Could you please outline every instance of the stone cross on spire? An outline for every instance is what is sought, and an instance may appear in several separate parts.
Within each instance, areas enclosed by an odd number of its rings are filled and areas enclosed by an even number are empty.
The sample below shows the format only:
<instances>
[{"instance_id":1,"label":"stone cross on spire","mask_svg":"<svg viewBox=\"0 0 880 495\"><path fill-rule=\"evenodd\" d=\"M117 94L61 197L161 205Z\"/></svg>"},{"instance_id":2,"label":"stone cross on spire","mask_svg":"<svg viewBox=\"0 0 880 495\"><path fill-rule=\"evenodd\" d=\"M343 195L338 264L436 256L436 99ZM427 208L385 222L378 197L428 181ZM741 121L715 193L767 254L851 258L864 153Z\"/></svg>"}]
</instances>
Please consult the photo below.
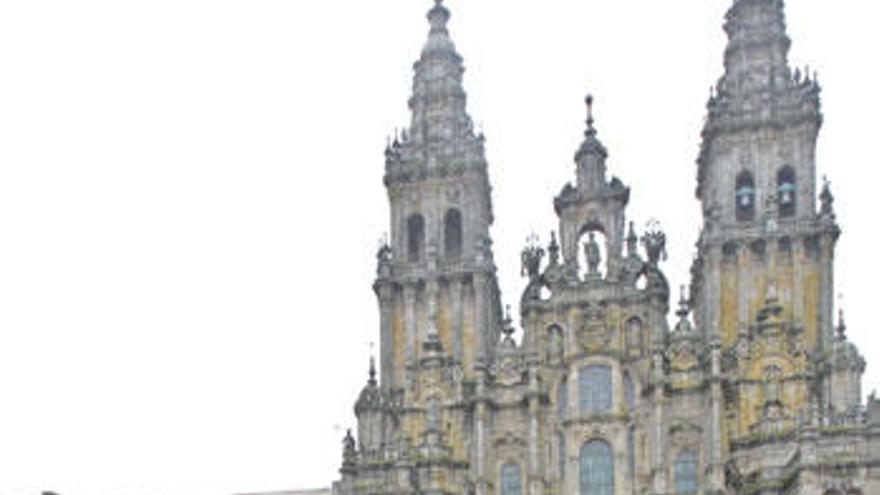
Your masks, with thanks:
<instances>
[{"instance_id":1,"label":"stone cross on spire","mask_svg":"<svg viewBox=\"0 0 880 495\"><path fill-rule=\"evenodd\" d=\"M586 121L587 125L586 136L596 136L596 131L594 127L595 120L593 114L593 98L592 94L588 94L586 98L587 112L588 116Z\"/></svg>"}]
</instances>

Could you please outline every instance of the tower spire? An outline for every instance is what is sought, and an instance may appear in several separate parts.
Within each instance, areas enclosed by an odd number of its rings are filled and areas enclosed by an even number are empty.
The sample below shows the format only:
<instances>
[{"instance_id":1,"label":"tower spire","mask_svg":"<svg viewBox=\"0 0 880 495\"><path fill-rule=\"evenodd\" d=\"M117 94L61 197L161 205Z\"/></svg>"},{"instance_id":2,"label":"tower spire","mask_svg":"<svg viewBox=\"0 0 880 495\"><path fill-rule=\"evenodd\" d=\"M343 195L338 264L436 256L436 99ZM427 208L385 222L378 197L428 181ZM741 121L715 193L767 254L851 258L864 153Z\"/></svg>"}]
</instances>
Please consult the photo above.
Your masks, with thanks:
<instances>
[{"instance_id":1,"label":"tower spire","mask_svg":"<svg viewBox=\"0 0 880 495\"><path fill-rule=\"evenodd\" d=\"M429 10L427 15L431 28L430 34L448 34L447 25L451 15L450 11L443 5L443 0L435 0L435 4L433 8Z\"/></svg>"},{"instance_id":2,"label":"tower spire","mask_svg":"<svg viewBox=\"0 0 880 495\"><path fill-rule=\"evenodd\" d=\"M412 92L409 102L411 117L409 129L404 131L403 138L397 147L392 146L392 153L386 161L387 170L392 178L410 173L403 164L417 162L418 167L429 173L452 162L475 168L485 168L485 160L482 138L475 133L473 122L466 109L467 97L463 85L463 61L450 35L448 24L452 14L441 0L435 0L426 15L429 25L429 32L419 58L414 65Z\"/></svg>"},{"instance_id":3,"label":"tower spire","mask_svg":"<svg viewBox=\"0 0 880 495\"><path fill-rule=\"evenodd\" d=\"M607 150L597 136L597 131L595 127L594 104L594 98L592 94L588 94L585 99L587 114L585 138L575 156L575 160L578 166L578 182L588 190L596 191L602 188L605 183L606 161L608 154Z\"/></svg>"},{"instance_id":4,"label":"tower spire","mask_svg":"<svg viewBox=\"0 0 880 495\"><path fill-rule=\"evenodd\" d=\"M791 41L787 34L784 12L784 0L735 0L726 17L725 29L728 39L724 61L726 72L719 85L722 91L749 92L785 85L791 77L788 61L788 57Z\"/></svg>"}]
</instances>

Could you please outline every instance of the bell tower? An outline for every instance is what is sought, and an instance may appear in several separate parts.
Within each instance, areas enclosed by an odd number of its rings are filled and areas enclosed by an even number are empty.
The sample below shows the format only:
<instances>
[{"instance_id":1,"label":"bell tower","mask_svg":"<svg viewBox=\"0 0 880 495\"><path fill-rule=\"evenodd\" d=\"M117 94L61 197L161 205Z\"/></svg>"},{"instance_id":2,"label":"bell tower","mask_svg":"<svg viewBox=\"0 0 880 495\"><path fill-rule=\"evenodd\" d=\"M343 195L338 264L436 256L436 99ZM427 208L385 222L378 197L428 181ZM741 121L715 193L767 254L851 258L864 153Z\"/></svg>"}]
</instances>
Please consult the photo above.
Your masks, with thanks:
<instances>
[{"instance_id":1,"label":"bell tower","mask_svg":"<svg viewBox=\"0 0 880 495\"><path fill-rule=\"evenodd\" d=\"M830 396L821 356L831 351L835 342L833 295L834 248L840 233L833 210L833 198L826 181L817 209L816 144L822 121L819 84L814 73L790 68L788 61L790 40L786 33L783 0L735 0L726 17L725 30L729 39L724 58L725 71L710 97L698 164L697 197L702 204L703 226L693 269L692 297L697 324L705 330L708 341L721 347L723 372L732 378L728 384L724 438L734 441L793 427L795 419L811 408L829 406Z\"/></svg>"},{"instance_id":2,"label":"bell tower","mask_svg":"<svg viewBox=\"0 0 880 495\"><path fill-rule=\"evenodd\" d=\"M409 127L396 136L385 150L386 166L384 180L390 205L390 241L380 250L378 276L374 287L379 300L381 319L381 382L384 389L405 388L409 372L422 356L422 345L429 331L436 330L443 348L458 365L464 375L470 376L475 365L489 358L499 337L501 311L489 230L493 221L490 188L484 149L484 137L476 132L466 109L466 96L462 82L464 69L447 27L451 12L438 0L427 16L431 30L415 67L409 107L412 117Z\"/></svg>"},{"instance_id":3,"label":"bell tower","mask_svg":"<svg viewBox=\"0 0 880 495\"><path fill-rule=\"evenodd\" d=\"M753 323L770 295L783 306L783 317L802 330L804 344L814 350L827 345L833 333L831 320L833 247L839 232L832 214L816 211L816 144L821 122L819 86L813 74L790 70L787 59L790 41L786 33L782 0L737 0L727 13L725 29L729 38L724 60L725 70L707 105L708 112L698 164L697 197L702 205L703 225L694 275L698 322L728 347Z\"/></svg>"}]
</instances>

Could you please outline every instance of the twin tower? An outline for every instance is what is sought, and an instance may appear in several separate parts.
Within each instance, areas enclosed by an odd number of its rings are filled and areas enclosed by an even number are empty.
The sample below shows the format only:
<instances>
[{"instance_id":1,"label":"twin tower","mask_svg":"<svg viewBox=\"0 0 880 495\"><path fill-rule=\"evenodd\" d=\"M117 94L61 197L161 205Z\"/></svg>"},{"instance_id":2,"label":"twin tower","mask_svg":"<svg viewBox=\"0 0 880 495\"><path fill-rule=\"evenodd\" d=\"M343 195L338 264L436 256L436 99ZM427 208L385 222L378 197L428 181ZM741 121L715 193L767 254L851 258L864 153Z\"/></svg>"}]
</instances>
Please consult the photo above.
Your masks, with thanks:
<instances>
[{"instance_id":1,"label":"twin tower","mask_svg":"<svg viewBox=\"0 0 880 495\"><path fill-rule=\"evenodd\" d=\"M523 275L529 279L520 304L521 343L512 339L513 321L502 309L489 231L494 216L483 139L466 112L462 59L448 33L449 10L438 0L428 14L430 34L414 67L410 125L385 149L385 183L391 208L391 238L379 251L375 289L380 309L380 381L374 364L355 406L358 433L345 435L341 479L334 484L334 495L632 495L640 494L880 495L880 401L863 404L860 380L866 363L848 337L842 315L834 321L833 251L839 235L830 188L816 185L816 142L822 119L816 75L790 69L782 0L735 0L726 17L725 71L710 98L698 165L697 193L704 214L689 294L682 293L670 325L670 288L661 266L666 255L665 236L657 227L638 234L625 217L631 190L606 172L607 153L593 124L591 97L585 139L575 155L576 176L553 201L560 223L548 246L531 245L522 251Z\"/></svg>"}]
</instances>

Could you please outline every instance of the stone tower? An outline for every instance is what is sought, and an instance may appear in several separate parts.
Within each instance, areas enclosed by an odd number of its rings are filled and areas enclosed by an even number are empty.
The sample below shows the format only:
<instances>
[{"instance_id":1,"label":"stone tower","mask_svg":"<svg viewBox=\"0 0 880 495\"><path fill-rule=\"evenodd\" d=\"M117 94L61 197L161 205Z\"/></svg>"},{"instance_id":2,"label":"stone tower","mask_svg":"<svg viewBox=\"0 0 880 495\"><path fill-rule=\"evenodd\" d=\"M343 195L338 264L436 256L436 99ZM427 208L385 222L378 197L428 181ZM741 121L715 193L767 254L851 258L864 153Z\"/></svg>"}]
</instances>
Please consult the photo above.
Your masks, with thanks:
<instances>
[{"instance_id":1,"label":"stone tower","mask_svg":"<svg viewBox=\"0 0 880 495\"><path fill-rule=\"evenodd\" d=\"M670 286L660 266L667 256L665 233L650 223L640 237L626 215L631 189L608 172L608 151L600 140L593 114L593 97L587 97L586 133L574 157L574 178L552 201L559 222L545 247L533 241L521 251L522 275L528 279L518 308L523 337L518 344L511 314L502 314L489 233L493 215L483 141L467 115L462 63L446 28L451 15L440 0L428 12L430 35L414 68L410 126L388 143L384 178L391 208L391 237L379 252L375 288L380 308L380 371L371 360L367 382L356 402L357 432L345 435L341 478L333 487L334 495L868 495L880 494L880 401L872 397L866 409L861 400L861 376L866 363L847 336L842 312L834 323L833 250L839 235L829 184L817 191L815 149L822 120L815 74L790 69L782 0L734 0L724 25L729 37L723 75L710 99L699 160L697 196L703 208L703 225L689 293L684 288L670 322Z\"/></svg>"},{"instance_id":2,"label":"stone tower","mask_svg":"<svg viewBox=\"0 0 880 495\"><path fill-rule=\"evenodd\" d=\"M490 357L497 339L501 312L489 231L493 218L483 136L477 134L466 110L466 96L462 83L464 68L446 27L451 13L439 1L428 13L430 32L419 59L415 64L412 93L408 103L413 117L408 127L387 146L385 182L390 205L390 246L382 247L375 289L379 300L381 319L381 358L382 386L387 390L402 389L413 376L411 372L422 355L421 345L430 332L436 331L444 348L459 365L464 375L470 375L476 363Z\"/></svg>"},{"instance_id":3,"label":"stone tower","mask_svg":"<svg viewBox=\"0 0 880 495\"><path fill-rule=\"evenodd\" d=\"M381 384L371 363L369 379L355 406L359 435L346 437L342 479L338 487L344 494L364 491L461 493L473 483L467 475L475 444L471 405L464 397L473 392L476 376L494 360L501 331L502 314L489 230L493 221L489 179L482 135L476 132L466 109L462 62L447 28L451 12L437 0L428 13L429 36L415 65L409 106L412 117L408 128L396 135L386 148L384 181L390 205L390 240L379 249L377 278L374 287L380 310Z\"/></svg>"},{"instance_id":4,"label":"stone tower","mask_svg":"<svg viewBox=\"0 0 880 495\"><path fill-rule=\"evenodd\" d=\"M800 493L824 493L822 468L791 467L796 455L815 461L837 450L842 455L866 459L867 445L850 437L847 448L814 430L807 445L795 441L810 423L847 422L841 417L851 417L854 430L861 405L860 378L866 363L846 340L842 319L836 332L834 320L834 248L840 234L833 209L833 198L827 181L819 195L816 183L816 144L822 121L818 80L809 70L791 69L787 61L791 41L786 33L783 0L736 0L726 15L725 30L729 38L724 57L725 70L710 99L698 164L697 197L702 205L703 223L693 275L691 296L697 324L711 350L708 359L722 381L710 385L712 405L707 433L711 441L709 486L720 491L723 485L718 463L726 462L727 484L752 493L782 493L783 484L798 483ZM857 487L861 484L850 478L842 483Z\"/></svg>"}]
</instances>

